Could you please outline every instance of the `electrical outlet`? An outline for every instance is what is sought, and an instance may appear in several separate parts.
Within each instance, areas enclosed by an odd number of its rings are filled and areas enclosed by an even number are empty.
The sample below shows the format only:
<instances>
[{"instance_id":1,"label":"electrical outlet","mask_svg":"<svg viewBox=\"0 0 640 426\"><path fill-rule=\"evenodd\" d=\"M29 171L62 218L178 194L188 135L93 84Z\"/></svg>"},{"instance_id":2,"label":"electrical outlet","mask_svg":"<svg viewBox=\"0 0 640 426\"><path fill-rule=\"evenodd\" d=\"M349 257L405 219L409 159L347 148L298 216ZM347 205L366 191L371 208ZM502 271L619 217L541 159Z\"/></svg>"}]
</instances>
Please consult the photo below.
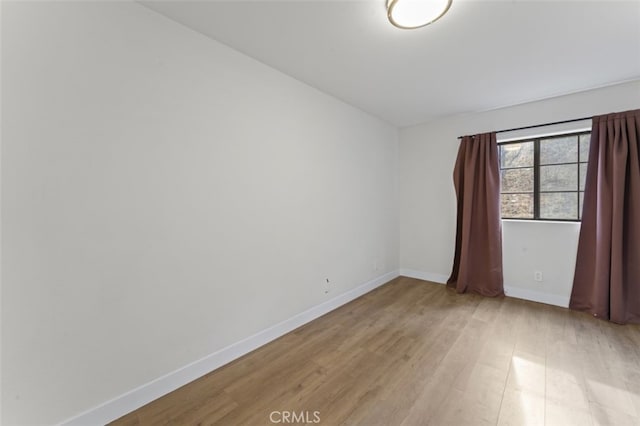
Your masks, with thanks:
<instances>
[{"instance_id":1,"label":"electrical outlet","mask_svg":"<svg viewBox=\"0 0 640 426\"><path fill-rule=\"evenodd\" d=\"M543 280L543 275L542 271L534 271L534 280L538 282L542 282Z\"/></svg>"},{"instance_id":2,"label":"electrical outlet","mask_svg":"<svg viewBox=\"0 0 640 426\"><path fill-rule=\"evenodd\" d=\"M327 277L325 280L325 289L324 293L326 294L330 292L330 281Z\"/></svg>"}]
</instances>

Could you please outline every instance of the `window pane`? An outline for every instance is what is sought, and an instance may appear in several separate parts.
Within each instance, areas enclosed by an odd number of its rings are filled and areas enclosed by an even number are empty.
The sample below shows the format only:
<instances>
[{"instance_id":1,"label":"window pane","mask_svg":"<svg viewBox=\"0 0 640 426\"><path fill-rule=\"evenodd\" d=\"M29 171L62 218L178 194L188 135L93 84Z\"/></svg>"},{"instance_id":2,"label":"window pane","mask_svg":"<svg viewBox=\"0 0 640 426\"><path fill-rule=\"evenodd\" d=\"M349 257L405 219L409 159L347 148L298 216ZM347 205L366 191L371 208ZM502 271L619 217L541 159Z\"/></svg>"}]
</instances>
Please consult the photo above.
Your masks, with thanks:
<instances>
[{"instance_id":1,"label":"window pane","mask_svg":"<svg viewBox=\"0 0 640 426\"><path fill-rule=\"evenodd\" d=\"M533 194L501 194L501 212L503 218L520 218L533 219Z\"/></svg>"},{"instance_id":2,"label":"window pane","mask_svg":"<svg viewBox=\"0 0 640 426\"><path fill-rule=\"evenodd\" d=\"M504 193L511 193L516 192L520 193L525 192L533 192L534 186L533 168L524 168L520 169L509 169L501 171L501 191Z\"/></svg>"},{"instance_id":3,"label":"window pane","mask_svg":"<svg viewBox=\"0 0 640 426\"><path fill-rule=\"evenodd\" d=\"M540 217L544 219L577 219L578 209L578 192L564 192L562 193L540 193Z\"/></svg>"},{"instance_id":4,"label":"window pane","mask_svg":"<svg viewBox=\"0 0 640 426\"><path fill-rule=\"evenodd\" d=\"M578 136L572 136L549 139L544 139L540 141L540 164L553 164L573 162L577 162L578 144Z\"/></svg>"},{"instance_id":5,"label":"window pane","mask_svg":"<svg viewBox=\"0 0 640 426\"><path fill-rule=\"evenodd\" d=\"M533 141L526 142L500 145L500 150L501 168L524 167L532 167L534 160L534 152Z\"/></svg>"},{"instance_id":6,"label":"window pane","mask_svg":"<svg viewBox=\"0 0 640 426\"><path fill-rule=\"evenodd\" d=\"M540 166L540 191L576 191L578 188L578 169L577 164L571 164L567 165Z\"/></svg>"},{"instance_id":7,"label":"window pane","mask_svg":"<svg viewBox=\"0 0 640 426\"><path fill-rule=\"evenodd\" d=\"M580 213L579 217L581 220L582 216L582 212L584 201L584 192L580 192L579 195L579 213Z\"/></svg>"},{"instance_id":8,"label":"window pane","mask_svg":"<svg viewBox=\"0 0 640 426\"><path fill-rule=\"evenodd\" d=\"M579 190L584 191L585 187L586 176L587 170L587 163L580 163L579 168L579 174L580 172L579 181Z\"/></svg>"},{"instance_id":9,"label":"window pane","mask_svg":"<svg viewBox=\"0 0 640 426\"><path fill-rule=\"evenodd\" d=\"M580 138L580 161L583 162L587 162L589 153L590 139L591 135L589 134L585 134L587 135L581 135Z\"/></svg>"}]
</instances>

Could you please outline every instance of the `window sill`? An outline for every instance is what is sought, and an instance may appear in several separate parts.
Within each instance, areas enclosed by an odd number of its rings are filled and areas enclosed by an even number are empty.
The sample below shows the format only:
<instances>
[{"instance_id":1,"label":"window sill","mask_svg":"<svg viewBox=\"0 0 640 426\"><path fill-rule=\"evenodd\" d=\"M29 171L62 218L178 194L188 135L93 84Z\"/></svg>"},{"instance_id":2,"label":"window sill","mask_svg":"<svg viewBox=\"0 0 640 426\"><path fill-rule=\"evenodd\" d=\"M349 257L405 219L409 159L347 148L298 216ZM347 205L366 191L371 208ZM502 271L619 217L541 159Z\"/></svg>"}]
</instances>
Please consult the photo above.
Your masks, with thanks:
<instances>
[{"instance_id":1,"label":"window sill","mask_svg":"<svg viewBox=\"0 0 640 426\"><path fill-rule=\"evenodd\" d=\"M571 224L580 225L582 221L568 220L547 220L527 219L500 219L504 222L520 223L553 224Z\"/></svg>"}]
</instances>

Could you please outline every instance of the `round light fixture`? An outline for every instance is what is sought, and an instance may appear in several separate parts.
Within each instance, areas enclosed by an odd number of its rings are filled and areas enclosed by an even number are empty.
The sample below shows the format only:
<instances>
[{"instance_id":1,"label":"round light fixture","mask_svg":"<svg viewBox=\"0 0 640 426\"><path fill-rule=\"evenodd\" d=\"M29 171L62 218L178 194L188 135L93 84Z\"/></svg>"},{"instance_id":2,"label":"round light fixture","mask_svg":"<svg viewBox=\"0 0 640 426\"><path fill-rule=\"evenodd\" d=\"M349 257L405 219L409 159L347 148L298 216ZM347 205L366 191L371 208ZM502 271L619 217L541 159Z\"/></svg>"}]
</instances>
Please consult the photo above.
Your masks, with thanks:
<instances>
[{"instance_id":1,"label":"round light fixture","mask_svg":"<svg viewBox=\"0 0 640 426\"><path fill-rule=\"evenodd\" d=\"M387 0L387 12L389 21L396 27L404 29L412 29L425 26L434 22L444 15L451 6L452 0Z\"/></svg>"}]
</instances>

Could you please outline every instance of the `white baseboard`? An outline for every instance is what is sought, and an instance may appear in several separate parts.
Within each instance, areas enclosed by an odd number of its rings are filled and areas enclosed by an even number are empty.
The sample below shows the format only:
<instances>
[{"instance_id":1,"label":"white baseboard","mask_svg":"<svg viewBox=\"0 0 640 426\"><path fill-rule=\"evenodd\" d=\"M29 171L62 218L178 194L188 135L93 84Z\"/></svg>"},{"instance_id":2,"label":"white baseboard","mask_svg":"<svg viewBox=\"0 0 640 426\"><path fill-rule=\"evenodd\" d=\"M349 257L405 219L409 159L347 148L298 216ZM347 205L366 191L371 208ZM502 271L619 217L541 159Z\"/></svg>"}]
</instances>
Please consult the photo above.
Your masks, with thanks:
<instances>
[{"instance_id":1,"label":"white baseboard","mask_svg":"<svg viewBox=\"0 0 640 426\"><path fill-rule=\"evenodd\" d=\"M365 294L399 276L398 271L392 271L359 286L266 329L163 376L65 421L59 424L67 426L103 425L120 417L232 361L317 318Z\"/></svg>"},{"instance_id":2,"label":"white baseboard","mask_svg":"<svg viewBox=\"0 0 640 426\"><path fill-rule=\"evenodd\" d=\"M569 296L564 296L539 292L527 289L523 289L518 287L508 286L504 286L505 295L510 297L552 305L563 307L569 307Z\"/></svg>"},{"instance_id":3,"label":"white baseboard","mask_svg":"<svg viewBox=\"0 0 640 426\"><path fill-rule=\"evenodd\" d=\"M532 290L511 286L504 285L505 296L563 307L569 307L569 297L554 294L544 293ZM448 279L448 276L440 274L407 269L400 269L400 275L408 277L436 283L445 284Z\"/></svg>"},{"instance_id":4,"label":"white baseboard","mask_svg":"<svg viewBox=\"0 0 640 426\"><path fill-rule=\"evenodd\" d=\"M59 424L69 426L104 425L166 394L258 348L295 329L361 296L401 275L408 277L442 284L446 283L448 276L440 274L406 269L390 272L309 309L275 325L154 380L67 420ZM537 292L505 285L505 294L511 297L559 306L567 307L569 303L568 297Z\"/></svg>"},{"instance_id":5,"label":"white baseboard","mask_svg":"<svg viewBox=\"0 0 640 426\"><path fill-rule=\"evenodd\" d=\"M442 284L446 284L449 276L440 274L407 269L400 269L400 275L416 279Z\"/></svg>"}]
</instances>

